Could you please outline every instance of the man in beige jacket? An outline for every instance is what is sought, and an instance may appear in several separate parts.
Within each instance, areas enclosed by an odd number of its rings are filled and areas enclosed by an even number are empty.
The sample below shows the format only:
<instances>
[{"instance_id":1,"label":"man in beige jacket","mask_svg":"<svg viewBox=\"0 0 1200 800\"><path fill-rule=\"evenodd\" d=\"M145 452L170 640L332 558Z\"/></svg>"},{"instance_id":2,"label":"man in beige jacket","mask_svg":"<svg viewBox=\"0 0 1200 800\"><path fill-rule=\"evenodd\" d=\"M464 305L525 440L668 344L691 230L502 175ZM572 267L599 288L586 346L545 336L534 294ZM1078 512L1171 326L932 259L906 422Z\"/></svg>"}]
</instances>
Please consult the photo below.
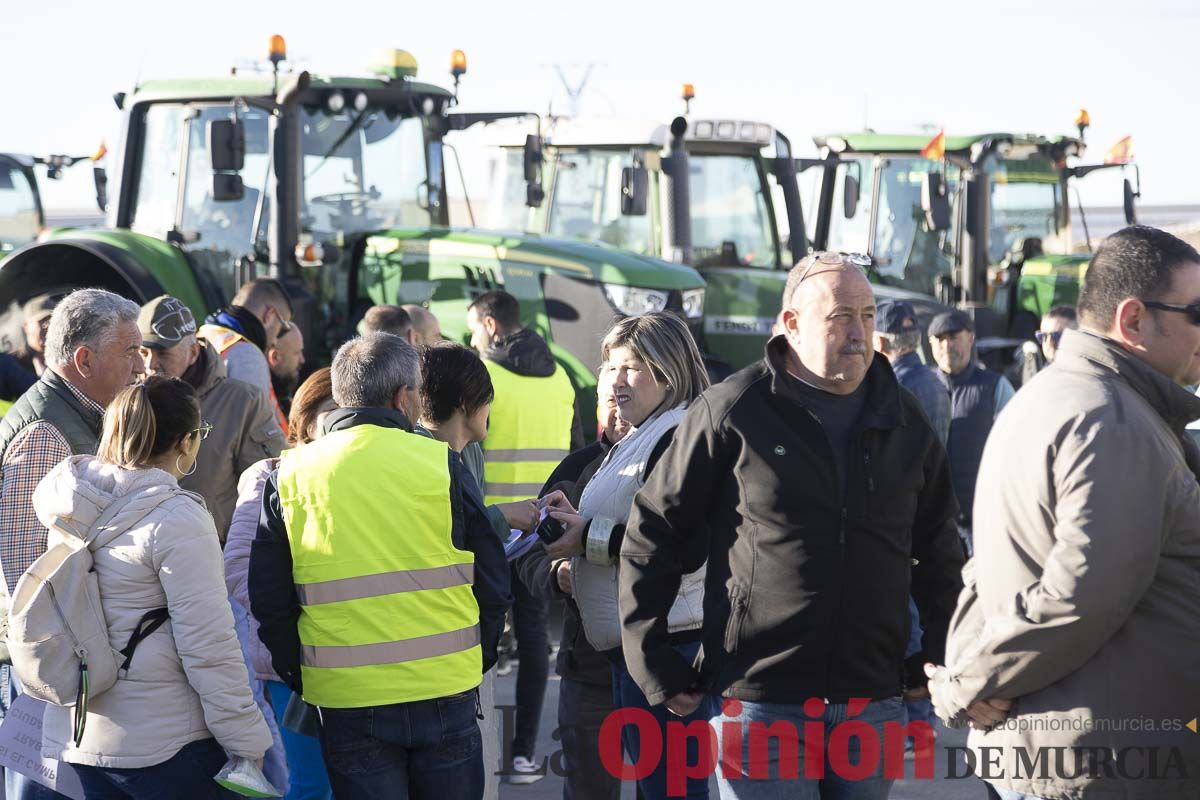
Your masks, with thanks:
<instances>
[{"instance_id":1,"label":"man in beige jacket","mask_svg":"<svg viewBox=\"0 0 1200 800\"><path fill-rule=\"evenodd\" d=\"M237 485L240 474L257 461L278 456L286 443L267 396L250 385L227 377L225 366L212 346L196 336L197 327L191 311L178 299L164 294L143 306L137 322L142 335L142 353L147 374L180 378L192 385L199 395L203 420L211 427L201 444L194 472L181 479L181 487L202 495L216 526L220 539L224 542L237 498Z\"/></svg>"},{"instance_id":2,"label":"man in beige jacket","mask_svg":"<svg viewBox=\"0 0 1200 800\"><path fill-rule=\"evenodd\" d=\"M948 637L945 667L927 667L936 711L944 720L972 726L967 762L1004 800L1189 799L1200 797L1200 736L1195 732L1200 702L1200 450L1183 434L1186 423L1200 416L1200 401L1183 386L1200 381L1200 252L1163 231L1135 225L1108 237L1093 258L1079 302L1080 331L1064 331L1056 361L1018 393L998 419L983 454L974 509L976 553L964 572L965 587Z\"/></svg>"}]
</instances>

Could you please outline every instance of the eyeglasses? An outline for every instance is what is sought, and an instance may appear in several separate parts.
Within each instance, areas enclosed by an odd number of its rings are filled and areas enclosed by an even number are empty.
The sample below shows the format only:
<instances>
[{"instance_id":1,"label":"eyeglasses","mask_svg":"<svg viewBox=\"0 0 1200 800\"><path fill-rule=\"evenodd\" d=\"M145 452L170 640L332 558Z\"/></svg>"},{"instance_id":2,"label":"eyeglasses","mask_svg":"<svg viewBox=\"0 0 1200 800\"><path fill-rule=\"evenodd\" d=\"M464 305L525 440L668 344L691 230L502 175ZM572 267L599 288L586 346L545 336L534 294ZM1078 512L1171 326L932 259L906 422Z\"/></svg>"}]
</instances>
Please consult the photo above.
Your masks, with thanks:
<instances>
[{"instance_id":1,"label":"eyeglasses","mask_svg":"<svg viewBox=\"0 0 1200 800\"><path fill-rule=\"evenodd\" d=\"M1037 331L1034 335L1036 340L1039 344L1043 344L1048 340L1057 347L1062 336L1062 331L1049 332Z\"/></svg>"},{"instance_id":2,"label":"eyeglasses","mask_svg":"<svg viewBox=\"0 0 1200 800\"><path fill-rule=\"evenodd\" d=\"M200 426L188 433L194 433L199 432L202 441L208 438L214 427L212 424L205 420L201 420Z\"/></svg>"},{"instance_id":3,"label":"eyeglasses","mask_svg":"<svg viewBox=\"0 0 1200 800\"><path fill-rule=\"evenodd\" d=\"M1185 314L1191 324L1200 326L1200 301L1185 305L1164 303L1156 301L1142 300L1143 303L1147 308Z\"/></svg>"},{"instance_id":4,"label":"eyeglasses","mask_svg":"<svg viewBox=\"0 0 1200 800\"><path fill-rule=\"evenodd\" d=\"M828 251L813 254L809 256L809 263L793 285L797 285L805 279L813 267L819 263L826 266L842 266L849 265L856 266L864 271L872 264L870 256L859 253L848 253Z\"/></svg>"}]
</instances>

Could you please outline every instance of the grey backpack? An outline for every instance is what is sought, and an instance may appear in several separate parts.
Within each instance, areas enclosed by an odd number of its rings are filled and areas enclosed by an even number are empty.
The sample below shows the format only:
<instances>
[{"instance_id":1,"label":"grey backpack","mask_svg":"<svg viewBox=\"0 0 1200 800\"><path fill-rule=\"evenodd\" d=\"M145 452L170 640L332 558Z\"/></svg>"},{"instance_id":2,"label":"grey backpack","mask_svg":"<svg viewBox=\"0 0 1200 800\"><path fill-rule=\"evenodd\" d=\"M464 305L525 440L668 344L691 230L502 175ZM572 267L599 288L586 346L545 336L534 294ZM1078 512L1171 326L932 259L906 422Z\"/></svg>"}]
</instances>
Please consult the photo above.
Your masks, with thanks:
<instances>
[{"instance_id":1,"label":"grey backpack","mask_svg":"<svg viewBox=\"0 0 1200 800\"><path fill-rule=\"evenodd\" d=\"M8 645L12 663L26 693L58 706L75 706L75 742L81 742L89 699L113 687L121 670L128 670L136 645L168 619L167 608L150 610L139 623L128 646L118 653L111 647L107 622L103 611L93 553L129 529L170 497L184 492L175 488L155 487L149 491L134 492L113 502L82 537L51 524L60 533L59 540L34 562L17 583L10 606L8 622ZM115 527L108 524L134 499L146 499L151 495L158 496L133 523Z\"/></svg>"}]
</instances>

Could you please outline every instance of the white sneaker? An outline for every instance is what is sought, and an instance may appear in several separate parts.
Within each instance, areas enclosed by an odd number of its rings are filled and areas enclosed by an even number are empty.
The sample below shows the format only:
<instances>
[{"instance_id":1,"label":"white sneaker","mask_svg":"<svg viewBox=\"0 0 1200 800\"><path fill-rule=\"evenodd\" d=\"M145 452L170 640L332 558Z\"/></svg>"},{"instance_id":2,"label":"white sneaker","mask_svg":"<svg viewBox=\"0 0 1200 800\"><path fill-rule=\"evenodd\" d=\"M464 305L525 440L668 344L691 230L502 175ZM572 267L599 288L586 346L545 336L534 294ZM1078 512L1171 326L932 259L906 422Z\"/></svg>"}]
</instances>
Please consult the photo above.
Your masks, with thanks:
<instances>
[{"instance_id":1,"label":"white sneaker","mask_svg":"<svg viewBox=\"0 0 1200 800\"><path fill-rule=\"evenodd\" d=\"M522 785L531 784L543 778L545 773L535 762L528 758L521 756L514 756L511 768L511 774L505 776L506 782L510 784Z\"/></svg>"}]
</instances>

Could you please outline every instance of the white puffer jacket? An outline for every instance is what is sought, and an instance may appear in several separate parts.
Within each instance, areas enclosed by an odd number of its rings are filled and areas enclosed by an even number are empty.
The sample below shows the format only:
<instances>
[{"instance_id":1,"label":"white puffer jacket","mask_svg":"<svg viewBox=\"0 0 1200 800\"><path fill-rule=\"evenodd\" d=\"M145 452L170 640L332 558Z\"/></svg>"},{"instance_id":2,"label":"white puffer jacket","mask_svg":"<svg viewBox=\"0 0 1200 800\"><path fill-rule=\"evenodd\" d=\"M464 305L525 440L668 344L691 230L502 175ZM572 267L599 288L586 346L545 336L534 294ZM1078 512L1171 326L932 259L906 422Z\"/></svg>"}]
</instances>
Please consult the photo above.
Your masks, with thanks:
<instances>
[{"instance_id":1,"label":"white puffer jacket","mask_svg":"<svg viewBox=\"0 0 1200 800\"><path fill-rule=\"evenodd\" d=\"M137 646L129 671L109 690L92 699L81 745L72 744L72 708L47 706L43 724L43 755L71 763L114 768L140 768L165 762L190 742L213 737L229 754L259 759L273 743L267 725L253 698L224 583L221 549L213 521L197 495L190 493L127 503L111 524L130 527L94 554L102 605L114 650L123 650L145 612L166 606L171 618ZM172 475L157 469L127 470L101 462L93 456L74 456L60 463L39 483L32 501L43 525L57 518L71 518L81 528L88 528L115 499L159 485L178 486ZM60 534L51 528L51 546ZM147 514L147 503L159 504Z\"/></svg>"},{"instance_id":2,"label":"white puffer jacket","mask_svg":"<svg viewBox=\"0 0 1200 800\"><path fill-rule=\"evenodd\" d=\"M627 521L635 495L645 483L647 464L658 442L680 422L686 409L686 404L664 411L643 422L610 450L598 471L588 482L580 498L579 513L590 521L592 529L599 527L610 531L613 526ZM609 650L621 645L621 616L618 604L617 567L595 563L586 556L573 558L571 568L574 594L587 640L599 651ZM673 632L697 629L703 626L703 602L706 565L702 565L697 571L683 576L680 589L668 614L668 631Z\"/></svg>"}]
</instances>

